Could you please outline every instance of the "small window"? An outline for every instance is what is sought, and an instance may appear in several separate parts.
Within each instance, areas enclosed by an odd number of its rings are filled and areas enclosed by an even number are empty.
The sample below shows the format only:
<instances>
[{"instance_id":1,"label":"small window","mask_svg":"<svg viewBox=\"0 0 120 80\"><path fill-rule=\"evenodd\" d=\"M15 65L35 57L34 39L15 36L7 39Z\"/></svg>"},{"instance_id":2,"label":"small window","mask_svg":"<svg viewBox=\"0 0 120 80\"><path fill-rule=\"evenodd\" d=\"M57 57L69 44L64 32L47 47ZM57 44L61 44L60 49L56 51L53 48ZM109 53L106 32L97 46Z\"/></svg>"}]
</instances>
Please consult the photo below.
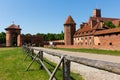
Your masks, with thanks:
<instances>
[{"instance_id":1,"label":"small window","mask_svg":"<svg viewBox=\"0 0 120 80\"><path fill-rule=\"evenodd\" d=\"M100 45L100 43L97 44Z\"/></svg>"},{"instance_id":2,"label":"small window","mask_svg":"<svg viewBox=\"0 0 120 80\"><path fill-rule=\"evenodd\" d=\"M85 33L88 34L88 32Z\"/></svg>"},{"instance_id":3,"label":"small window","mask_svg":"<svg viewBox=\"0 0 120 80\"><path fill-rule=\"evenodd\" d=\"M83 38L80 39L83 40Z\"/></svg>"},{"instance_id":4,"label":"small window","mask_svg":"<svg viewBox=\"0 0 120 80\"><path fill-rule=\"evenodd\" d=\"M83 45L82 41L81 44L82 45Z\"/></svg>"},{"instance_id":5,"label":"small window","mask_svg":"<svg viewBox=\"0 0 120 80\"><path fill-rule=\"evenodd\" d=\"M112 45L111 41L109 44L110 45Z\"/></svg>"}]
</instances>

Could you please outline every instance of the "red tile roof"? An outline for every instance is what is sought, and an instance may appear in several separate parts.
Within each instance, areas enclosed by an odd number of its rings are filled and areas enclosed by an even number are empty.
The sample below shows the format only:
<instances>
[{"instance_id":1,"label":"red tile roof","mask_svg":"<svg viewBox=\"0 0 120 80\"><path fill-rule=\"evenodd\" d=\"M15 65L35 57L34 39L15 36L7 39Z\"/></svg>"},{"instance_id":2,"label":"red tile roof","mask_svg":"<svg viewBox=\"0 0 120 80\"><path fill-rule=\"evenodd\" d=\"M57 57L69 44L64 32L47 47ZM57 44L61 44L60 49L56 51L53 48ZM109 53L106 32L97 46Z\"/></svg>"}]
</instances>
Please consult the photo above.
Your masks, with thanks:
<instances>
[{"instance_id":1,"label":"red tile roof","mask_svg":"<svg viewBox=\"0 0 120 80\"><path fill-rule=\"evenodd\" d=\"M115 25L118 25L118 21L120 21L120 19L118 18L112 18L98 17L90 17L88 23L85 23L88 25L85 25L83 24L82 28L79 29L75 32L74 37L79 36L91 35L92 33L93 35L96 34L94 35L107 34L112 33L119 32L120 28L118 28L110 29L104 26L101 26L101 21L112 21L114 25L115 22ZM94 20L96 21L96 25L95 25L91 27L91 21ZM105 29L105 30L104 31L104 29ZM99 30L99 31L98 32L98 30ZM109 32L109 30L110 30L110 31Z\"/></svg>"},{"instance_id":2,"label":"red tile roof","mask_svg":"<svg viewBox=\"0 0 120 80\"><path fill-rule=\"evenodd\" d=\"M10 25L9 27L5 28L5 30L9 30L14 29L20 30L22 29L18 26L14 24Z\"/></svg>"},{"instance_id":3,"label":"red tile roof","mask_svg":"<svg viewBox=\"0 0 120 80\"><path fill-rule=\"evenodd\" d=\"M111 28L113 29L109 29L97 31L96 30L95 35L99 35L108 34L116 33L120 33L120 28Z\"/></svg>"},{"instance_id":4,"label":"red tile roof","mask_svg":"<svg viewBox=\"0 0 120 80\"><path fill-rule=\"evenodd\" d=\"M79 29L76 31L74 36L81 36L90 35L92 30L90 26L88 24L87 26L83 26L85 27Z\"/></svg>"},{"instance_id":5,"label":"red tile roof","mask_svg":"<svg viewBox=\"0 0 120 80\"><path fill-rule=\"evenodd\" d=\"M64 24L76 24L71 16L68 16L68 17L65 22Z\"/></svg>"},{"instance_id":6,"label":"red tile roof","mask_svg":"<svg viewBox=\"0 0 120 80\"><path fill-rule=\"evenodd\" d=\"M120 20L120 18L112 18L100 17L90 17L90 20L96 20L107 21Z\"/></svg>"}]
</instances>

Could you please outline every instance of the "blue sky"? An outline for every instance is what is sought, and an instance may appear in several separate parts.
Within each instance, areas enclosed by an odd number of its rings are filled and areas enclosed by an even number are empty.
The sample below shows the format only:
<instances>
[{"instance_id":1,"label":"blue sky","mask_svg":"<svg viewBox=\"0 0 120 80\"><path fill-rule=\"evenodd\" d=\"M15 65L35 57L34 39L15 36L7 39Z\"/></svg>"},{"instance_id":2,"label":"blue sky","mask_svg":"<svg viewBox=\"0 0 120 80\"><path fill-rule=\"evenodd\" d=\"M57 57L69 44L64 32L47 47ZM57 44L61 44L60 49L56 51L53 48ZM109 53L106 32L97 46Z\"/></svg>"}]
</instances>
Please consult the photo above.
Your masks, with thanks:
<instances>
[{"instance_id":1,"label":"blue sky","mask_svg":"<svg viewBox=\"0 0 120 80\"><path fill-rule=\"evenodd\" d=\"M120 0L83 0L0 0L0 32L5 31L4 28L5 28L12 24L13 20L16 25L20 25L22 29L22 33L26 34L27 33L35 34L38 33L60 33L63 29L64 31L64 27L63 25L67 17L70 15L72 16L77 25L76 26L78 30L80 24L83 22L87 22L89 18L89 17L93 15L93 9L98 8L100 8L102 11L102 16L105 17L111 17L120 18Z\"/></svg>"}]
</instances>

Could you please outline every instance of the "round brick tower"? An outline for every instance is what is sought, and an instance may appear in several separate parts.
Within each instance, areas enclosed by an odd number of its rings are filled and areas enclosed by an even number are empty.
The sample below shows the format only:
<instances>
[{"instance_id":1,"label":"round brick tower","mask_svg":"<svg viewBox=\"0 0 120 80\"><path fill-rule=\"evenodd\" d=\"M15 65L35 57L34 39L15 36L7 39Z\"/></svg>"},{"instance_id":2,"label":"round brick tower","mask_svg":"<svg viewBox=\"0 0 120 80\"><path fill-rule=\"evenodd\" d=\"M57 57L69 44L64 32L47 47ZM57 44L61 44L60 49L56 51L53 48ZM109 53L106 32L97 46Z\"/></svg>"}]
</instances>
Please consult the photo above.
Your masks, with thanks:
<instances>
[{"instance_id":1,"label":"round brick tower","mask_svg":"<svg viewBox=\"0 0 120 80\"><path fill-rule=\"evenodd\" d=\"M73 45L73 37L76 30L76 24L71 16L68 16L68 17L65 22L64 25L64 37L65 45Z\"/></svg>"},{"instance_id":2,"label":"round brick tower","mask_svg":"<svg viewBox=\"0 0 120 80\"><path fill-rule=\"evenodd\" d=\"M6 47L15 46L21 46L21 38L20 40L21 29L19 25L18 26L14 24L10 25L9 27L5 28L6 32Z\"/></svg>"}]
</instances>

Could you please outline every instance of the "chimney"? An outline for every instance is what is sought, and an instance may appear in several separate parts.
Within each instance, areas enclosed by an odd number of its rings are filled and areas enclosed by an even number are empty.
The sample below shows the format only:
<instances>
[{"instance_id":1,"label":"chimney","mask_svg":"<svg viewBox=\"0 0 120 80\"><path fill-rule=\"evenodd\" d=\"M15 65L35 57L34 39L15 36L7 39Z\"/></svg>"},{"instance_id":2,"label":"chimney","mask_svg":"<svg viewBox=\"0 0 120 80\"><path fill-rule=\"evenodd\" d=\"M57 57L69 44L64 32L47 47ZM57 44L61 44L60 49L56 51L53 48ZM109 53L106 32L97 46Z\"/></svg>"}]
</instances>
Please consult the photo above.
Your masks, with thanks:
<instances>
[{"instance_id":1,"label":"chimney","mask_svg":"<svg viewBox=\"0 0 120 80\"><path fill-rule=\"evenodd\" d=\"M93 17L101 17L101 9L94 9L93 13Z\"/></svg>"}]
</instances>

